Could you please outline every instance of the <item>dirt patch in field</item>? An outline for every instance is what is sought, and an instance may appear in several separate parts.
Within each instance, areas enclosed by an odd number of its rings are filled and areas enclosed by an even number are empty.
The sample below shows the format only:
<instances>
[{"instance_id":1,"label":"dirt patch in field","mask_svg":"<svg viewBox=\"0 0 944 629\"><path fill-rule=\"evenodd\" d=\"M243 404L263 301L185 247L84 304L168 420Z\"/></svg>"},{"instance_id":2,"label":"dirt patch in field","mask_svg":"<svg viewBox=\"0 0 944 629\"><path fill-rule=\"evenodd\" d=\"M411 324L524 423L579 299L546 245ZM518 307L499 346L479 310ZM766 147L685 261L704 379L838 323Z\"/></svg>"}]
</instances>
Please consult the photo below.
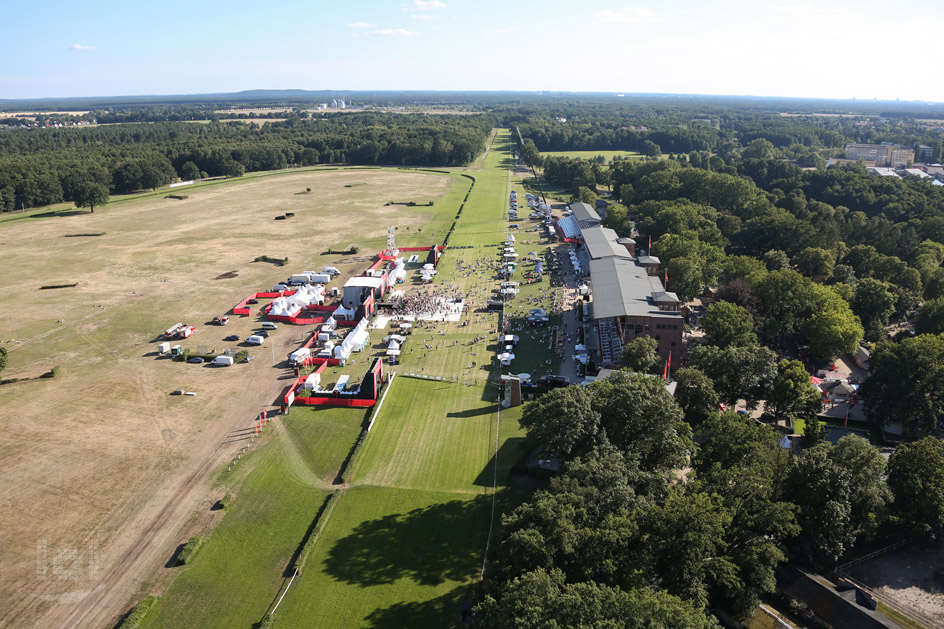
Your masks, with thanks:
<instances>
[{"instance_id":1,"label":"dirt patch in field","mask_svg":"<svg viewBox=\"0 0 944 629\"><path fill-rule=\"evenodd\" d=\"M428 224L433 212L455 213L456 208L384 208L389 196L441 199L457 179L426 173L387 170L303 172L247 180L231 185L187 191L190 198L170 204L159 198L105 207L93 213L0 225L7 246L0 249L0 307L6 314L0 340L10 352L5 377L33 376L61 365L59 377L0 388L0 405L10 428L0 434L5 481L0 489L0 549L5 577L0 583L0 627L107 627L148 589L147 580L170 556L193 513L206 502L210 476L246 442L253 417L263 408L271 408L292 379L284 357L304 340L306 328L280 325L263 347L250 349L254 362L219 368L175 362L157 355L157 334L178 321L198 326L195 335L181 344L219 350L238 347L221 339L229 334L246 337L261 321L258 304L249 317L233 317L225 329L203 323L224 314L249 293L268 288L292 271L332 264L343 272L337 283L363 270L363 264L338 255L321 256L327 248L357 242L363 252L382 249L388 224L414 228ZM25 289L63 279L80 285L66 292ZM288 269L251 263L259 254L289 258ZM63 233L106 232L96 239L64 239ZM295 212L293 221L271 221L272 214ZM198 393L196 397L168 395L177 387ZM372 185L346 188L347 183L363 181ZM312 195L293 194L311 186Z\"/></svg>"},{"instance_id":2,"label":"dirt patch in field","mask_svg":"<svg viewBox=\"0 0 944 629\"><path fill-rule=\"evenodd\" d=\"M944 584L936 578L936 574L944 568L944 549L927 549L918 547L906 546L851 568L847 571L852 577L872 589L881 597L895 603L931 629L944 627Z\"/></svg>"}]
</instances>

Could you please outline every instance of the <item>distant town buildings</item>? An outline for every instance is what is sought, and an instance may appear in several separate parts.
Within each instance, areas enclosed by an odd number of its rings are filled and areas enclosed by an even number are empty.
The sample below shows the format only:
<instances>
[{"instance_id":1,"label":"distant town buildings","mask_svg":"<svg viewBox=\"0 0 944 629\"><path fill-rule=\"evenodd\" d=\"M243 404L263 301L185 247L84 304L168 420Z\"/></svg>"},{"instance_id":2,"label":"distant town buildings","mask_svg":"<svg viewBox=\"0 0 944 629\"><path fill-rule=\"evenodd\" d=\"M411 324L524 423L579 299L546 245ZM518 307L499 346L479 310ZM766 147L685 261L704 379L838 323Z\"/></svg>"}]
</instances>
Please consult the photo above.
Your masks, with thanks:
<instances>
[{"instance_id":1,"label":"distant town buildings","mask_svg":"<svg viewBox=\"0 0 944 629\"><path fill-rule=\"evenodd\" d=\"M845 150L847 159L854 160L863 160L867 162L873 162L876 167L902 168L915 162L915 153L913 149L904 147L890 143L882 143L880 144L847 144Z\"/></svg>"}]
</instances>

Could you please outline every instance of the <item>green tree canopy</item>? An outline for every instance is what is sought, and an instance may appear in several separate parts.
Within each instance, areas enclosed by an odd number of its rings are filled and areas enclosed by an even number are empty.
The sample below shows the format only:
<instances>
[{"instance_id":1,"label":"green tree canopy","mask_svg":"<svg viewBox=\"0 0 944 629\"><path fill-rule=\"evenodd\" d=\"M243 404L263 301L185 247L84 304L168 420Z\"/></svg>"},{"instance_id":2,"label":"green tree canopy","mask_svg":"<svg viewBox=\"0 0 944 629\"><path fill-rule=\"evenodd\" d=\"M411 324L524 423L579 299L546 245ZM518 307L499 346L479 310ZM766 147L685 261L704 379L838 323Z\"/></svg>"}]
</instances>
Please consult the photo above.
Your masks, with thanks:
<instances>
[{"instance_id":1,"label":"green tree canopy","mask_svg":"<svg viewBox=\"0 0 944 629\"><path fill-rule=\"evenodd\" d=\"M756 345L750 346L729 346L725 348L702 344L695 347L689 357L688 366L692 366L702 371L714 382L715 388L722 402L732 406L740 399L744 399L749 407L756 408L760 400L766 399L777 373L776 356L770 349Z\"/></svg>"},{"instance_id":2,"label":"green tree canopy","mask_svg":"<svg viewBox=\"0 0 944 629\"><path fill-rule=\"evenodd\" d=\"M894 497L892 509L899 525L927 544L937 544L944 536L944 444L937 437L926 437L913 443L900 445L889 459L887 484Z\"/></svg>"},{"instance_id":3,"label":"green tree canopy","mask_svg":"<svg viewBox=\"0 0 944 629\"><path fill-rule=\"evenodd\" d=\"M918 309L915 319L915 331L919 334L939 334L944 333L944 298L936 298L926 302Z\"/></svg>"},{"instance_id":4,"label":"green tree canopy","mask_svg":"<svg viewBox=\"0 0 944 629\"><path fill-rule=\"evenodd\" d=\"M633 371L641 373L657 373L660 360L657 350L657 343L654 338L646 336L638 336L625 345L621 353L621 364L625 367Z\"/></svg>"},{"instance_id":5,"label":"green tree canopy","mask_svg":"<svg viewBox=\"0 0 944 629\"><path fill-rule=\"evenodd\" d=\"M91 181L86 181L76 185L73 191L73 201L77 207L88 207L93 214L94 212L94 207L105 205L109 200L109 195L108 188L103 184Z\"/></svg>"},{"instance_id":6,"label":"green tree canopy","mask_svg":"<svg viewBox=\"0 0 944 629\"><path fill-rule=\"evenodd\" d=\"M709 305L701 322L705 334L703 342L723 348L733 346L753 345L757 343L757 338L753 331L754 324L753 317L746 309L738 305L723 300Z\"/></svg>"},{"instance_id":7,"label":"green tree canopy","mask_svg":"<svg viewBox=\"0 0 944 629\"><path fill-rule=\"evenodd\" d=\"M682 409L686 421L693 426L697 426L712 416L717 414L719 409L719 398L714 389L714 384L703 372L691 367L682 367L674 372L673 379L676 383L675 400Z\"/></svg>"},{"instance_id":8,"label":"green tree canopy","mask_svg":"<svg viewBox=\"0 0 944 629\"><path fill-rule=\"evenodd\" d=\"M574 452L588 451L597 440L600 420L598 411L593 408L593 399L586 387L572 386L555 389L524 406L520 423L528 432L528 436L551 453L567 456Z\"/></svg>"},{"instance_id":9,"label":"green tree canopy","mask_svg":"<svg viewBox=\"0 0 944 629\"><path fill-rule=\"evenodd\" d=\"M797 559L815 569L833 566L852 545L855 539L851 524L851 476L848 470L836 463L830 455L832 445L823 442L805 450L797 460L787 479L785 497L799 508L797 519L802 531L794 541L794 552Z\"/></svg>"},{"instance_id":10,"label":"green tree canopy","mask_svg":"<svg viewBox=\"0 0 944 629\"><path fill-rule=\"evenodd\" d=\"M920 437L930 434L944 412L944 335L923 334L897 343L880 342L871 355L870 362L871 371L860 391L870 422L879 426L900 423L907 437Z\"/></svg>"},{"instance_id":11,"label":"green tree canopy","mask_svg":"<svg viewBox=\"0 0 944 629\"><path fill-rule=\"evenodd\" d=\"M785 360L777 363L777 374L767 400L767 408L771 410L778 419L800 417L806 418L816 414L821 410L822 404L821 397L811 382L809 374L803 364L797 360Z\"/></svg>"},{"instance_id":12,"label":"green tree canopy","mask_svg":"<svg viewBox=\"0 0 944 629\"><path fill-rule=\"evenodd\" d=\"M852 434L842 437L829 453L831 460L850 474L850 524L854 535L873 536L884 518L887 504L892 496L884 480L886 461L880 450L861 437Z\"/></svg>"},{"instance_id":13,"label":"green tree canopy","mask_svg":"<svg viewBox=\"0 0 944 629\"><path fill-rule=\"evenodd\" d=\"M880 340L886 336L885 329L895 309L896 298L888 283L870 278L864 278L857 283L851 305L853 311L861 320L867 337L871 340Z\"/></svg>"}]
</instances>

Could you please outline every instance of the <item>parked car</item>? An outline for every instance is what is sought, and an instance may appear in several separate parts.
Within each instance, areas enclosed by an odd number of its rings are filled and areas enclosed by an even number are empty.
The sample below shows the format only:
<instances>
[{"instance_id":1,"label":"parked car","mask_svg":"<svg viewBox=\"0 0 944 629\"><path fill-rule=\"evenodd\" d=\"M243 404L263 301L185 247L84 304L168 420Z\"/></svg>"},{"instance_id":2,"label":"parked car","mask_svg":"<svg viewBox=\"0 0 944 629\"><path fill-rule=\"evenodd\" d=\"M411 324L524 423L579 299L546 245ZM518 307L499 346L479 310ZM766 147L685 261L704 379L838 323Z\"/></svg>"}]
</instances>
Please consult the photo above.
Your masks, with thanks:
<instances>
[{"instance_id":1,"label":"parked car","mask_svg":"<svg viewBox=\"0 0 944 629\"><path fill-rule=\"evenodd\" d=\"M243 362L245 362L247 363L253 360L254 357L250 355L248 355L244 358Z\"/></svg>"},{"instance_id":2,"label":"parked car","mask_svg":"<svg viewBox=\"0 0 944 629\"><path fill-rule=\"evenodd\" d=\"M247 304L257 304L258 302L258 300L254 298L250 298L247 302Z\"/></svg>"},{"instance_id":3,"label":"parked car","mask_svg":"<svg viewBox=\"0 0 944 629\"><path fill-rule=\"evenodd\" d=\"M189 363L196 364L201 364L205 362L203 358L199 357L193 357L188 360Z\"/></svg>"},{"instance_id":4,"label":"parked car","mask_svg":"<svg viewBox=\"0 0 944 629\"><path fill-rule=\"evenodd\" d=\"M256 334L254 335L265 338L269 337L269 333L265 330L259 330L253 333Z\"/></svg>"},{"instance_id":5,"label":"parked car","mask_svg":"<svg viewBox=\"0 0 944 629\"><path fill-rule=\"evenodd\" d=\"M239 341L240 337L239 336L234 334L235 335L230 335L224 338L224 341Z\"/></svg>"}]
</instances>

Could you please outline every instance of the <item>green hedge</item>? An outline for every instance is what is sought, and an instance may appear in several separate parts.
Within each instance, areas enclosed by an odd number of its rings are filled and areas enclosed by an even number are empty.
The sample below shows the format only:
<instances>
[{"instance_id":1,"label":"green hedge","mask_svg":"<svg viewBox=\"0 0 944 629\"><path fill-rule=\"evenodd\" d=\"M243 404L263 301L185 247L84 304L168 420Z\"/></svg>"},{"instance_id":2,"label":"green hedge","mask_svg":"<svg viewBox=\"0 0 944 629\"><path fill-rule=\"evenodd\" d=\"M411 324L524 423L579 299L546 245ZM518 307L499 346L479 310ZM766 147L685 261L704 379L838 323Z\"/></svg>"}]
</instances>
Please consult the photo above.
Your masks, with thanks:
<instances>
[{"instance_id":1,"label":"green hedge","mask_svg":"<svg viewBox=\"0 0 944 629\"><path fill-rule=\"evenodd\" d=\"M137 628L157 602L158 598L154 596L148 596L138 603L124 619L120 624L117 629L133 629Z\"/></svg>"},{"instance_id":2,"label":"green hedge","mask_svg":"<svg viewBox=\"0 0 944 629\"><path fill-rule=\"evenodd\" d=\"M294 567L299 573L303 572L305 565L310 554L314 548L324 529L338 499L340 492L336 491L328 495L315 517L309 534L302 547L295 562Z\"/></svg>"},{"instance_id":3,"label":"green hedge","mask_svg":"<svg viewBox=\"0 0 944 629\"><path fill-rule=\"evenodd\" d=\"M191 537L178 554L177 561L179 565L186 565L192 560L202 543L202 538L198 536Z\"/></svg>"}]
</instances>

